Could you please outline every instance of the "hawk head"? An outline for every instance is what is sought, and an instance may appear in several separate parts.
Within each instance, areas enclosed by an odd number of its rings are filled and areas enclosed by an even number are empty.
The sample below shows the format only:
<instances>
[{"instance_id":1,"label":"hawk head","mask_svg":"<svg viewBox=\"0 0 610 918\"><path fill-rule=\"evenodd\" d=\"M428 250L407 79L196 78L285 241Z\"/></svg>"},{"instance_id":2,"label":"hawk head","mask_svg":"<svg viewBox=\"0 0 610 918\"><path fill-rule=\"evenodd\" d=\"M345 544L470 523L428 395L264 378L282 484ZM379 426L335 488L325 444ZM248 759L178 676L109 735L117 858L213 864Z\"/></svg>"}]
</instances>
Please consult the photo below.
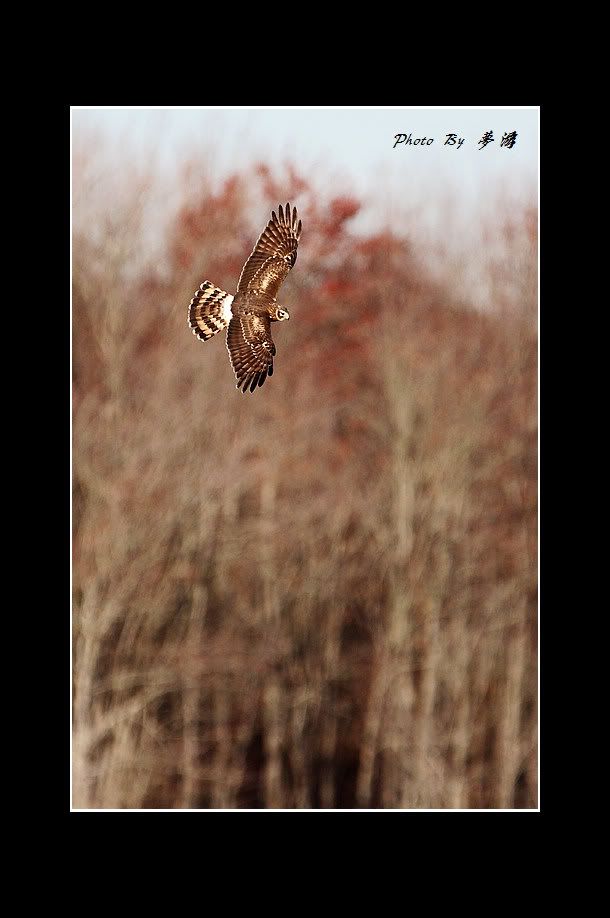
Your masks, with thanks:
<instances>
[{"instance_id":1,"label":"hawk head","mask_svg":"<svg viewBox=\"0 0 610 918\"><path fill-rule=\"evenodd\" d=\"M289 312L286 308L276 305L274 313L270 316L272 321L279 321L288 320L290 317Z\"/></svg>"}]
</instances>

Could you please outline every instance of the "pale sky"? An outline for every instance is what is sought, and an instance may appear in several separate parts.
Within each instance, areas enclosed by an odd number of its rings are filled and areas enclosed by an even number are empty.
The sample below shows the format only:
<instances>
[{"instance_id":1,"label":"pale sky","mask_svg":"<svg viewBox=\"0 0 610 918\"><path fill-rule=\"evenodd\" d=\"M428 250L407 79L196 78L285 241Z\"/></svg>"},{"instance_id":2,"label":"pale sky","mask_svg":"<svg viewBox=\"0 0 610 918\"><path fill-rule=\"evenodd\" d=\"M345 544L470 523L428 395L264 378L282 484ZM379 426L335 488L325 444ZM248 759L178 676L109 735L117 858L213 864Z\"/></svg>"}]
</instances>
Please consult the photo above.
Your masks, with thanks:
<instances>
[{"instance_id":1,"label":"pale sky","mask_svg":"<svg viewBox=\"0 0 610 918\"><path fill-rule=\"evenodd\" d=\"M82 109L72 108L73 133L76 140L87 128L101 132L116 149L154 148L162 165L171 167L187 151L212 149L219 173L262 160L270 164L291 160L305 171L316 167L333 182L351 183L356 191L372 191L380 181L398 186L414 181L424 183L450 181L465 195L477 195L495 179L503 183L528 182L535 187L538 164L538 109L522 109L302 109L177 109ZM432 146L399 145L394 148L394 136L399 133L411 134L413 138L435 138ZM518 138L512 150L499 146L503 133L517 130ZM456 133L466 141L460 148L444 146L446 133ZM493 131L495 141L480 151L477 143L485 131Z\"/></svg>"},{"instance_id":2,"label":"pale sky","mask_svg":"<svg viewBox=\"0 0 610 918\"><path fill-rule=\"evenodd\" d=\"M417 221L418 237L423 240L445 238L450 247L471 244L485 217L493 222L499 196L510 206L537 205L538 189L539 108L256 108L72 108L72 132L74 146L92 131L102 138L107 152L112 153L118 166L136 161L139 155L154 153L161 174L176 175L187 157L211 157L212 175L216 180L260 160L272 167L290 161L306 178L314 175L316 187L330 196L353 192L366 200L366 208L349 224L354 232L368 232L387 222L409 228ZM395 144L396 133L435 140L431 145ZM513 148L501 147L502 135L516 130L517 140ZM461 147L444 145L448 132L465 139ZM493 131L494 142L479 150L478 142L485 132Z\"/></svg>"}]
</instances>

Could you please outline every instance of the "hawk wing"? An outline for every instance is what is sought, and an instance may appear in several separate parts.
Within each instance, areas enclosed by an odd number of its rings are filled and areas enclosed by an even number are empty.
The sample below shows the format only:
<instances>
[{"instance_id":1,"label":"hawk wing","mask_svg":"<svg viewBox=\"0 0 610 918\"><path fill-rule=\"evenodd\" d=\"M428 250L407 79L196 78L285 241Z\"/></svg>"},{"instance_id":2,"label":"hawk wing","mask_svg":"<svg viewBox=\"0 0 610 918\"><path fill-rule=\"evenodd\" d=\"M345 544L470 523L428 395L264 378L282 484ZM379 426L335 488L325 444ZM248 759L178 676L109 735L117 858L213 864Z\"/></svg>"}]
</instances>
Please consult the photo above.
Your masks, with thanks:
<instances>
[{"instance_id":1,"label":"hawk wing","mask_svg":"<svg viewBox=\"0 0 610 918\"><path fill-rule=\"evenodd\" d=\"M279 217L273 210L271 219L257 241L253 251L244 266L238 284L237 292L244 292L248 290L257 290L266 293L275 298L282 283L297 259L297 248L302 226L301 221L297 219L296 209L287 204L285 214L281 205L278 207Z\"/></svg>"},{"instance_id":2,"label":"hawk wing","mask_svg":"<svg viewBox=\"0 0 610 918\"><path fill-rule=\"evenodd\" d=\"M233 369L237 379L237 388L245 392L249 388L252 393L257 386L262 386L266 378L273 374L273 356L277 352L271 336L270 320L267 315L262 316L249 313L231 319L227 334L227 347Z\"/></svg>"}]
</instances>

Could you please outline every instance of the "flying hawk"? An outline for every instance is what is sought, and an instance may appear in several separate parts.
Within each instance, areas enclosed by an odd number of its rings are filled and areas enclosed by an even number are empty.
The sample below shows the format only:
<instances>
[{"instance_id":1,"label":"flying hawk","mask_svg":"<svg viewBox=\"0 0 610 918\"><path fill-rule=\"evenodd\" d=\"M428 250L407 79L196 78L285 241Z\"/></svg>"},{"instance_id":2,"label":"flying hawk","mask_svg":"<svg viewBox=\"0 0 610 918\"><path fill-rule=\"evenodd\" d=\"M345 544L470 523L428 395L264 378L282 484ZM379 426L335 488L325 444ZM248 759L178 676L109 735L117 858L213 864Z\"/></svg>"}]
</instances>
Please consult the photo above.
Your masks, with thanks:
<instances>
[{"instance_id":1,"label":"flying hawk","mask_svg":"<svg viewBox=\"0 0 610 918\"><path fill-rule=\"evenodd\" d=\"M277 351L271 335L271 322L290 319L288 310L277 303L276 298L279 288L297 259L297 248L302 226L296 210L287 203L285 211L279 205L277 217L274 211L241 272L235 296L228 294L208 281L202 283L189 304L188 323L193 333L204 342L226 327L227 331L226 343L239 390L252 392L273 374L273 358Z\"/></svg>"}]
</instances>

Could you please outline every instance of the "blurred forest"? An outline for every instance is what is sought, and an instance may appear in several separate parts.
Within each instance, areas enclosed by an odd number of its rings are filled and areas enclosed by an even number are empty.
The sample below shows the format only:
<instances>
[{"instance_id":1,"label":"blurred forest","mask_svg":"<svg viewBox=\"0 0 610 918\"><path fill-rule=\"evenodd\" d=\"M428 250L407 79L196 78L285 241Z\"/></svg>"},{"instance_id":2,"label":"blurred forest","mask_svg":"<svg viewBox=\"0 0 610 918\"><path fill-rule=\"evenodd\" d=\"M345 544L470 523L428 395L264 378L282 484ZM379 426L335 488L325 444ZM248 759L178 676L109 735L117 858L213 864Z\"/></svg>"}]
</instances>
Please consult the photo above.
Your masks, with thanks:
<instances>
[{"instance_id":1,"label":"blurred forest","mask_svg":"<svg viewBox=\"0 0 610 918\"><path fill-rule=\"evenodd\" d=\"M477 290L468 291L468 267L418 242L416 222L362 235L349 228L368 201L320 193L314 179L289 168L277 175L261 164L214 186L192 161L165 195L145 168L118 178L95 147L84 145L73 158L73 804L74 808L537 808L537 210L500 206L471 259L485 276L487 307L476 308ZM237 392L222 333L203 345L186 326L188 301L204 278L234 294L241 267L273 209L289 200L304 221L298 259L278 297L291 311L291 321L272 328L278 351L273 378L252 395Z\"/></svg>"}]
</instances>

